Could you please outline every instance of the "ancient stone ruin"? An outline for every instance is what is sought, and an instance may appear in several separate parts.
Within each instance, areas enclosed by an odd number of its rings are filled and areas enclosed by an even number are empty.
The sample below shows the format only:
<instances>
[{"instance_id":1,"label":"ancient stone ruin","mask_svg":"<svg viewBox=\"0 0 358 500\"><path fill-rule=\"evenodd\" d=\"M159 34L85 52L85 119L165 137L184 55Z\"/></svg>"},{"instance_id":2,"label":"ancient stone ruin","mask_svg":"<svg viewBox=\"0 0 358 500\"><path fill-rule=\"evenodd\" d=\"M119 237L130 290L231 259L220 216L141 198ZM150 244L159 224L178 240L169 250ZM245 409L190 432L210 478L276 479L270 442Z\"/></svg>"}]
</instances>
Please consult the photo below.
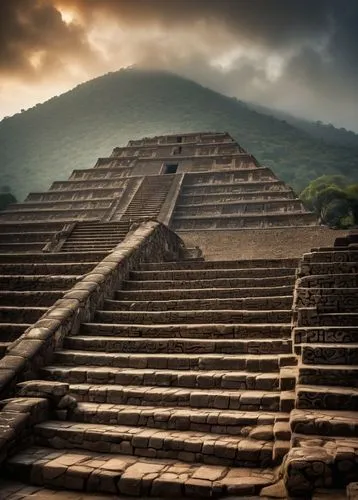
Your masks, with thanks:
<instances>
[{"instance_id":1,"label":"ancient stone ruin","mask_svg":"<svg viewBox=\"0 0 358 500\"><path fill-rule=\"evenodd\" d=\"M131 140L126 147L115 148L110 157L100 158L92 169L75 170L67 181L54 182L46 193L30 193L26 200L0 213L0 499L80 499L79 493L96 493L96 499L115 498L119 495L146 498L314 498L357 498L358 464L358 341L358 236L318 226L315 216L308 212L291 189L225 133L193 133Z\"/></svg>"}]
</instances>

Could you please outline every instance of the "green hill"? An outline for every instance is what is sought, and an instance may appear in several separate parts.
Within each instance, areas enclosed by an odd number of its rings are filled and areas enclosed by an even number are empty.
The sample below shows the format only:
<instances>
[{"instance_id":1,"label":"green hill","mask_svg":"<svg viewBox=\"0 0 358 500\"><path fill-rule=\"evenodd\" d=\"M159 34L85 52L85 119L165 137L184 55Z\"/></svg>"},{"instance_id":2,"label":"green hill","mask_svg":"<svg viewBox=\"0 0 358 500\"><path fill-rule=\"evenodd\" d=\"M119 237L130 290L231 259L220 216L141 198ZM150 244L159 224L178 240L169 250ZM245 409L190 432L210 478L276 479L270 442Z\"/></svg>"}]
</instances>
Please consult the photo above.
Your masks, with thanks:
<instances>
[{"instance_id":1,"label":"green hill","mask_svg":"<svg viewBox=\"0 0 358 500\"><path fill-rule=\"evenodd\" d=\"M275 110L258 105L249 103L250 108L261 113L273 116L281 120L285 121L289 124L308 133L312 137L319 139L331 145L338 145L356 148L358 148L358 134L355 133L344 128L338 128L329 123L329 124L318 121L313 122L308 120L296 117L286 112Z\"/></svg>"},{"instance_id":2,"label":"green hill","mask_svg":"<svg viewBox=\"0 0 358 500\"><path fill-rule=\"evenodd\" d=\"M30 191L44 191L55 180L66 179L73 169L92 167L98 157L108 155L115 146L124 144L130 139L148 135L193 131L228 131L263 164L271 167L277 175L299 190L311 180L323 174L341 174L349 176L352 181L358 181L358 148L328 143L282 120L254 110L244 103L220 94L176 75L164 72L149 72L136 69L126 69L89 81L64 94L0 122L0 149L1 185L9 185L18 198L22 198Z\"/></svg>"}]
</instances>

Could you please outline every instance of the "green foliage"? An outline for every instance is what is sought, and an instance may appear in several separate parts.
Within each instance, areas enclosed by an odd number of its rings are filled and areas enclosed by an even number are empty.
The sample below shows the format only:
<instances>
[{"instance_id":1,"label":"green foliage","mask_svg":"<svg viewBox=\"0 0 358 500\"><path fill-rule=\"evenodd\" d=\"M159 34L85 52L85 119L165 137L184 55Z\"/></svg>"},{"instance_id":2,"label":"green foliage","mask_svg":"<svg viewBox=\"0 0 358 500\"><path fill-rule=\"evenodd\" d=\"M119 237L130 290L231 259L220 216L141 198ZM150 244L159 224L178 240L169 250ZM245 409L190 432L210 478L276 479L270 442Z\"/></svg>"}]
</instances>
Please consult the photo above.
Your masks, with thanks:
<instances>
[{"instance_id":1,"label":"green foliage","mask_svg":"<svg viewBox=\"0 0 358 500\"><path fill-rule=\"evenodd\" d=\"M148 72L135 69L128 69L106 75L83 84L64 94L0 122L0 164L3 182L12 186L17 196L22 198L30 191L45 191L53 181L68 178L73 169L90 168L99 156L107 156L115 146L126 144L128 140L144 136L191 131L227 131L263 164L272 168L275 174L299 191L311 181L324 173L328 175L344 175L353 183L358 181L358 147L329 144L282 120L253 110L248 105L210 90L188 80L166 72Z\"/></svg>"},{"instance_id":2,"label":"green foliage","mask_svg":"<svg viewBox=\"0 0 358 500\"><path fill-rule=\"evenodd\" d=\"M347 179L340 175L324 175L311 182L302 192L300 196L306 205L318 215L320 223L335 227L344 228L358 223L358 184L349 185Z\"/></svg>"}]
</instances>

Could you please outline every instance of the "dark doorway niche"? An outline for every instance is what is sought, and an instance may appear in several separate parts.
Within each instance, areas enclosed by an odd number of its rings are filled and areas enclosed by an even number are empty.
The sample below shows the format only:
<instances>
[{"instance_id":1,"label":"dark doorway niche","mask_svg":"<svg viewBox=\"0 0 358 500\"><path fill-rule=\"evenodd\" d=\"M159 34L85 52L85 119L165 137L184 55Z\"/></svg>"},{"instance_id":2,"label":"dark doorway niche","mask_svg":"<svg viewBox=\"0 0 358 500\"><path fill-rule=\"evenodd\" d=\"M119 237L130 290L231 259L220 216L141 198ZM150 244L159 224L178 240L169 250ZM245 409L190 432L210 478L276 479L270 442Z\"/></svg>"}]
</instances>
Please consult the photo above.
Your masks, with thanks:
<instances>
[{"instance_id":1,"label":"dark doorway niche","mask_svg":"<svg viewBox=\"0 0 358 500\"><path fill-rule=\"evenodd\" d=\"M168 164L165 164L162 171L162 174L173 174L177 172L178 167L178 163L172 163Z\"/></svg>"}]
</instances>

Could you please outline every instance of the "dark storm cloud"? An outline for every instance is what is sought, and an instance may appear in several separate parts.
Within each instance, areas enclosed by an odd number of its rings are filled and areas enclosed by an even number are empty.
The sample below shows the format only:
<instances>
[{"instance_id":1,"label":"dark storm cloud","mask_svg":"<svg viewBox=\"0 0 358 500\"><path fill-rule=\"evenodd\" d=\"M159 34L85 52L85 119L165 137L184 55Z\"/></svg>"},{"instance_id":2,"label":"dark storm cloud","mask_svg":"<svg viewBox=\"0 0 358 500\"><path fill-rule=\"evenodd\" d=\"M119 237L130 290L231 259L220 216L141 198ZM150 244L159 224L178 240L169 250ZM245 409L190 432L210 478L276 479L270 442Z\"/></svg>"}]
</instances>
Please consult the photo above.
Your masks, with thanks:
<instances>
[{"instance_id":1,"label":"dark storm cloud","mask_svg":"<svg viewBox=\"0 0 358 500\"><path fill-rule=\"evenodd\" d=\"M105 13L116 17L123 22L143 25L154 22L167 26L181 26L184 30L191 27L187 23L204 20L215 24L216 21L223 22L231 32L239 38L244 38L269 47L281 47L289 43L294 43L307 37L312 38L317 38L327 33L338 33L343 36L343 40L336 40L342 49L348 52L352 51L351 42L356 42L358 6L357 0L197 0L59 0L61 4L66 4L76 7L88 20L97 12Z\"/></svg>"},{"instance_id":2,"label":"dark storm cloud","mask_svg":"<svg viewBox=\"0 0 358 500\"><path fill-rule=\"evenodd\" d=\"M60 13L50 1L34 0L0 0L0 75L5 76L24 76L29 77L40 76L52 68L62 65L66 58L77 58L89 59L91 52L86 40L85 31L77 25L66 25L63 21Z\"/></svg>"},{"instance_id":3,"label":"dark storm cloud","mask_svg":"<svg viewBox=\"0 0 358 500\"><path fill-rule=\"evenodd\" d=\"M145 26L154 23L163 27L178 27L187 30L193 29L193 23L205 20L214 30L210 33L215 44L215 24L217 30L226 29L239 40L246 40L258 46L275 49L287 48L301 42L318 39L326 35L331 37L327 49L330 55L340 61L345 60L350 66L357 61L358 39L358 2L353 0L152 0L0 0L0 69L2 73L33 72L34 68L29 61L29 56L35 52L42 52L43 61L61 62L63 58L76 56L85 60L92 54L86 38L86 29L95 21L96 15L102 14L123 24ZM57 7L66 6L76 10L82 16L83 24L67 24L63 21ZM38 68L38 72L46 69L45 63Z\"/></svg>"}]
</instances>

